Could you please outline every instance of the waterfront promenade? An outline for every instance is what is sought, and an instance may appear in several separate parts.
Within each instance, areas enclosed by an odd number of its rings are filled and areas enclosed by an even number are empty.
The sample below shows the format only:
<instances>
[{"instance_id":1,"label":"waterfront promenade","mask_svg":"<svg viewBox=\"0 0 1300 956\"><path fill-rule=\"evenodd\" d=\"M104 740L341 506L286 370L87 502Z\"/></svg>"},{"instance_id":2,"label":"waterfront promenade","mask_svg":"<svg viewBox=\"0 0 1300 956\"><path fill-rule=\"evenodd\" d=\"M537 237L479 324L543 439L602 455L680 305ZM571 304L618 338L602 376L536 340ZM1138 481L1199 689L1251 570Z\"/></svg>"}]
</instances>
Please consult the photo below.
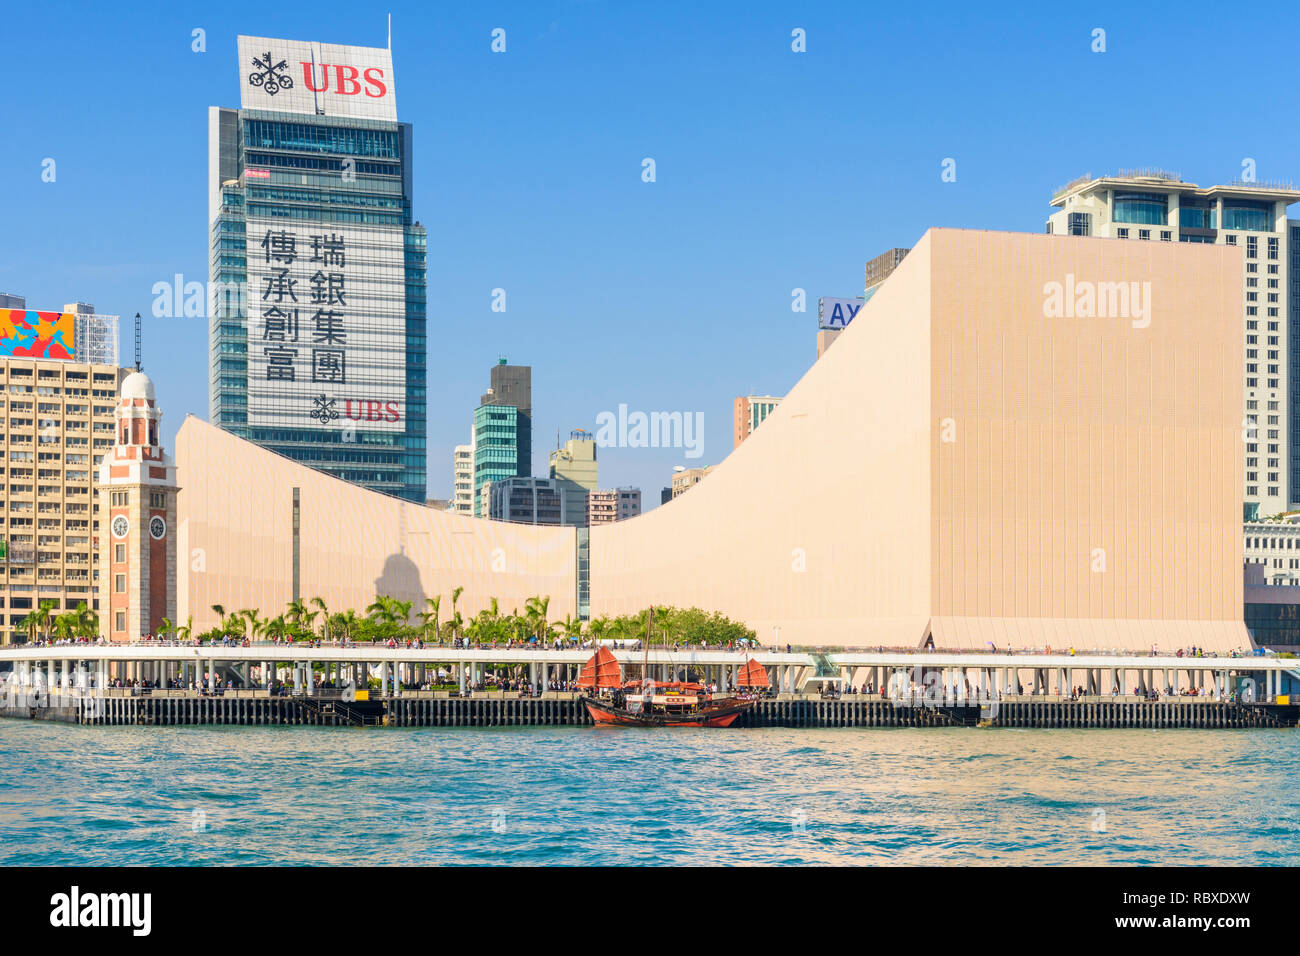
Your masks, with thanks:
<instances>
[{"instance_id":1,"label":"waterfront promenade","mask_svg":"<svg viewBox=\"0 0 1300 956\"><path fill-rule=\"evenodd\" d=\"M1281 691L1283 674L1300 682L1300 660L1270 656L1219 657L1050 652L816 651L743 650L685 645L677 649L616 647L612 651L627 675L638 676L645 660L656 680L694 679L716 684L721 692L735 689L735 675L751 656L767 670L770 685L779 693L796 694L812 689L876 691L919 674L945 690L968 686L996 694L1071 696L1077 687L1085 695L1232 695L1235 676L1252 680L1255 700L1272 701ZM311 695L318 684L365 687L373 676L383 697L447 678L463 693L480 686L489 670L509 670L540 693L574 681L593 648L402 646L326 643L195 644L161 641L124 644L76 643L0 647L0 674L11 673L23 686L39 682L51 688L71 688L77 674L82 686L107 687L113 680L214 691L229 684L240 689L264 688L284 678L295 694Z\"/></svg>"},{"instance_id":2,"label":"waterfront promenade","mask_svg":"<svg viewBox=\"0 0 1300 956\"><path fill-rule=\"evenodd\" d=\"M7 691L4 715L104 723L367 724L427 725L584 724L588 718L572 687L592 648L403 646L360 644L190 644L152 641L129 644L74 643L0 648L0 673ZM639 676L645 661L654 680L697 679L729 693L747 658L761 663L771 685L748 723L757 726L940 726L988 721L1011 726L1295 726L1297 708L1283 691L1300 678L1296 660L1268 656L1216 657L1157 655L903 651L793 651L687 647L612 650L627 676Z\"/></svg>"}]
</instances>

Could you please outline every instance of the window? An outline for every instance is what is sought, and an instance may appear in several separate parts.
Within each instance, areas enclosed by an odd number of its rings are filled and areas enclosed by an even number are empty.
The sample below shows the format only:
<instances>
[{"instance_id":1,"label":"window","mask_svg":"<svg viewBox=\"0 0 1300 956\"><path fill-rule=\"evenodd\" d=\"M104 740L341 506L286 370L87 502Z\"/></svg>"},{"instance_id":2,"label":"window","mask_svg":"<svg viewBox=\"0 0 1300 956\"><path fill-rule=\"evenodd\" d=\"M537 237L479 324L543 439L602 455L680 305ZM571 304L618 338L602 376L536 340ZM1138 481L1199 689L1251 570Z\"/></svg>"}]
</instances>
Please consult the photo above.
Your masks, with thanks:
<instances>
[{"instance_id":1,"label":"window","mask_svg":"<svg viewBox=\"0 0 1300 956\"><path fill-rule=\"evenodd\" d=\"M1272 224L1272 203L1247 200L1231 199L1223 202L1223 229L1263 232L1270 231Z\"/></svg>"},{"instance_id":2,"label":"window","mask_svg":"<svg viewBox=\"0 0 1300 956\"><path fill-rule=\"evenodd\" d=\"M1149 240L1151 237L1151 229L1139 229L1139 238L1143 240Z\"/></svg>"},{"instance_id":3,"label":"window","mask_svg":"<svg viewBox=\"0 0 1300 956\"><path fill-rule=\"evenodd\" d=\"M1116 233L1118 238L1129 238L1129 230L1126 228L1117 228Z\"/></svg>"},{"instance_id":4,"label":"window","mask_svg":"<svg viewBox=\"0 0 1300 956\"><path fill-rule=\"evenodd\" d=\"M117 611L115 614L115 631L125 631L126 628L125 611Z\"/></svg>"},{"instance_id":5,"label":"window","mask_svg":"<svg viewBox=\"0 0 1300 956\"><path fill-rule=\"evenodd\" d=\"M114 580L114 589L115 593L123 594L126 593L126 578L125 574L116 574Z\"/></svg>"},{"instance_id":6,"label":"window","mask_svg":"<svg viewBox=\"0 0 1300 956\"><path fill-rule=\"evenodd\" d=\"M1128 223L1140 225L1167 225L1168 198L1166 194L1134 192L1121 192L1115 194L1113 205L1113 221L1120 223Z\"/></svg>"},{"instance_id":7,"label":"window","mask_svg":"<svg viewBox=\"0 0 1300 956\"><path fill-rule=\"evenodd\" d=\"M125 544L115 544L114 559L117 563L125 562L126 558Z\"/></svg>"}]
</instances>

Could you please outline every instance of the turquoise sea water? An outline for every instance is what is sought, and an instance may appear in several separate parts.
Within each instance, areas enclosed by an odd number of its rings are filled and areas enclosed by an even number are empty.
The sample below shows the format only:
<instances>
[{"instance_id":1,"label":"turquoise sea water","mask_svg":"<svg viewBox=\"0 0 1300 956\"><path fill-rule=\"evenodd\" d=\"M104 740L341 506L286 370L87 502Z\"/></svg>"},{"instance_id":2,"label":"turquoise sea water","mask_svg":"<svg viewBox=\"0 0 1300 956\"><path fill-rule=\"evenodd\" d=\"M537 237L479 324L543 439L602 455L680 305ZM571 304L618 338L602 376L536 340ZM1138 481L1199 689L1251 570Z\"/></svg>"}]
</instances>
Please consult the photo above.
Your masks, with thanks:
<instances>
[{"instance_id":1,"label":"turquoise sea water","mask_svg":"<svg viewBox=\"0 0 1300 956\"><path fill-rule=\"evenodd\" d=\"M0 863L89 865L372 864L971 864L1300 864L1295 836L1300 819L1287 784L1300 770L1300 732L992 730L642 730L615 728L394 729L326 728L93 728L0 719Z\"/></svg>"}]
</instances>

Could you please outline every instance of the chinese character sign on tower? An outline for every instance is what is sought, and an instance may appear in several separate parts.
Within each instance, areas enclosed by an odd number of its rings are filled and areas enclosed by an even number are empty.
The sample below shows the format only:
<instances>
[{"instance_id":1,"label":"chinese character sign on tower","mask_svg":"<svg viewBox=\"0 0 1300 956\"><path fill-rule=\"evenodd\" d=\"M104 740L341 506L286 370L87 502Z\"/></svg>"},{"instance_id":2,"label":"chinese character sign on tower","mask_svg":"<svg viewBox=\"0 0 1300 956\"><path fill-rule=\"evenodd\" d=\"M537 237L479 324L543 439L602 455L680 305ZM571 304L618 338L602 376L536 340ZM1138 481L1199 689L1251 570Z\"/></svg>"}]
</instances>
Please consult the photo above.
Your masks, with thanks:
<instances>
[{"instance_id":1,"label":"chinese character sign on tower","mask_svg":"<svg viewBox=\"0 0 1300 956\"><path fill-rule=\"evenodd\" d=\"M403 236L401 227L298 223L250 215L247 219L249 296L248 422L253 426L356 425L367 429L401 431L404 427L405 367L405 302Z\"/></svg>"}]
</instances>

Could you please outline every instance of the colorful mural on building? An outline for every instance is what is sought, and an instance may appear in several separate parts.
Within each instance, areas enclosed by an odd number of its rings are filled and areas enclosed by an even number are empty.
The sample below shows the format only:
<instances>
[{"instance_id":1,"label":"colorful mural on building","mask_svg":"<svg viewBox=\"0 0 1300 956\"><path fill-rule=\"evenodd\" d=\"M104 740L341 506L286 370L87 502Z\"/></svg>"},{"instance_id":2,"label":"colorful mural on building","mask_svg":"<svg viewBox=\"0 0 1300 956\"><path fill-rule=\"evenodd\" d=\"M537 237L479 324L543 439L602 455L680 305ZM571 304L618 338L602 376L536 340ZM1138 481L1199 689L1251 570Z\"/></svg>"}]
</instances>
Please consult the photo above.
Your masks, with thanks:
<instances>
[{"instance_id":1,"label":"colorful mural on building","mask_svg":"<svg viewBox=\"0 0 1300 956\"><path fill-rule=\"evenodd\" d=\"M13 309L0 309L0 356L40 357L54 359L71 359L75 357L75 314Z\"/></svg>"}]
</instances>

